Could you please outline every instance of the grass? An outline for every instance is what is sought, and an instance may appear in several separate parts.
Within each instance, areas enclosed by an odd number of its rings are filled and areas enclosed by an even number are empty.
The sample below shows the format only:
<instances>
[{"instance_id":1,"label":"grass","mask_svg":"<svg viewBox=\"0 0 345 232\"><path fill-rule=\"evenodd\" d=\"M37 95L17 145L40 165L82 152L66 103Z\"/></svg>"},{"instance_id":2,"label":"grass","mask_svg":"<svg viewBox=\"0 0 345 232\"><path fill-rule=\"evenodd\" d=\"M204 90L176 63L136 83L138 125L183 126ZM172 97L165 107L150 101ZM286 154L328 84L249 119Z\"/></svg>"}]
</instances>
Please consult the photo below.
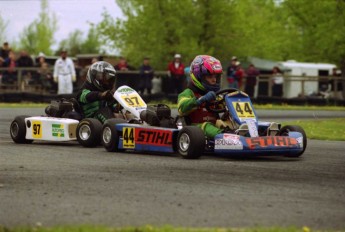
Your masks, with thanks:
<instances>
[{"instance_id":1,"label":"grass","mask_svg":"<svg viewBox=\"0 0 345 232\"><path fill-rule=\"evenodd\" d=\"M321 119L323 120L318 119L310 120L311 119L305 120L300 120L284 122L280 123L284 126L285 125L298 125L302 127L305 131L308 139L326 140L341 141L345 141L345 118L337 118L333 119Z\"/></svg>"},{"instance_id":2,"label":"grass","mask_svg":"<svg viewBox=\"0 0 345 232\"><path fill-rule=\"evenodd\" d=\"M301 228L292 227L280 228L276 227L268 228L215 228L187 228L167 226L159 227L155 227L149 225L140 227L112 228L97 226L66 226L47 228L39 226L33 227L24 227L12 228L0 227L0 232L66 232L64 231L73 232L310 232L311 230L310 228L305 226ZM330 232L333 230L328 230L326 231ZM340 229L336 231L341 231Z\"/></svg>"}]
</instances>

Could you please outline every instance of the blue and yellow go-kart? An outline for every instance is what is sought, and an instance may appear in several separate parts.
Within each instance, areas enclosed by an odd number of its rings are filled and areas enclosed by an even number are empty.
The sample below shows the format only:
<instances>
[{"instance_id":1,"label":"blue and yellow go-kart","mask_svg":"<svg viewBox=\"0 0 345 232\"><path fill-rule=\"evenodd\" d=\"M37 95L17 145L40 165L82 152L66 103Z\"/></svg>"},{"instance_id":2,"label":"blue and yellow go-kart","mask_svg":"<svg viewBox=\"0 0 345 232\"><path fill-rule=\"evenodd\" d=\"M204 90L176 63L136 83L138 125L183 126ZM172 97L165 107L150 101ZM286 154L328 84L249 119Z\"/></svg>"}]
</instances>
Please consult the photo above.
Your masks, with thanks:
<instances>
[{"instance_id":1,"label":"blue and yellow go-kart","mask_svg":"<svg viewBox=\"0 0 345 232\"><path fill-rule=\"evenodd\" d=\"M198 127L191 125L184 125L180 128L175 124L168 124L162 125L160 122L170 117L169 113L162 116L159 107L152 110L157 117L155 125L150 125L145 123L137 124L131 124L119 119L110 119L104 123L102 131L102 143L107 151L124 151L174 153L176 152L184 158L199 158L205 151L217 154L242 154L265 155L284 155L290 157L299 157L304 153L307 143L307 139L306 134L302 128L298 126L282 126L275 122L259 122L250 99L247 94L236 89L227 89L217 92L217 100L207 107L208 110L220 114L222 118L217 121L217 126L223 129L224 133L219 134L213 139L206 138L202 130Z\"/></svg>"}]
</instances>

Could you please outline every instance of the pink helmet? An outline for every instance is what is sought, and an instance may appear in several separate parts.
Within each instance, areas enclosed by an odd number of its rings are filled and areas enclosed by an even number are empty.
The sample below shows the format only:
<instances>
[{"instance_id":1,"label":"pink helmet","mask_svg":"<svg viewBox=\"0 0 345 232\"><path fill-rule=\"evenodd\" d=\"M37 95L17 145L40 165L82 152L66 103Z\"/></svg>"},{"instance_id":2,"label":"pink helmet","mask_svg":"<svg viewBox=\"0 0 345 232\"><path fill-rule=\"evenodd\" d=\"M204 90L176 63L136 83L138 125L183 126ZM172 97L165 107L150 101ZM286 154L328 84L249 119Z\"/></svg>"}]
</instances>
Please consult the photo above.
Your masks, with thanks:
<instances>
[{"instance_id":1,"label":"pink helmet","mask_svg":"<svg viewBox=\"0 0 345 232\"><path fill-rule=\"evenodd\" d=\"M199 55L194 58L194 59L191 64L190 69L190 73L192 84L199 89L203 91L215 91L215 92L219 91L220 87L220 79L223 71L221 63L219 60L211 56L207 55ZM206 81L204 77L207 75L212 75L214 74L218 75L217 76L217 81L215 85L211 85Z\"/></svg>"}]
</instances>

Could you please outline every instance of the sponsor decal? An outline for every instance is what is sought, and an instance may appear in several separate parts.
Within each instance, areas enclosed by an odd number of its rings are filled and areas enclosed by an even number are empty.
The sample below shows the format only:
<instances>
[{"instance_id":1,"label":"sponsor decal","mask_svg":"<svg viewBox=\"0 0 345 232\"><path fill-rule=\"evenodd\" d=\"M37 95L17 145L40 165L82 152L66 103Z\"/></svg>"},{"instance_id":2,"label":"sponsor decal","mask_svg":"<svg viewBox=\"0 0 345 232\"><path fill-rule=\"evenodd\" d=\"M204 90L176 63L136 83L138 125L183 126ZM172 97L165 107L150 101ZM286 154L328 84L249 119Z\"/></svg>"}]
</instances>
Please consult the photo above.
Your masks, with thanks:
<instances>
[{"instance_id":1,"label":"sponsor decal","mask_svg":"<svg viewBox=\"0 0 345 232\"><path fill-rule=\"evenodd\" d=\"M140 128L136 128L135 135L135 142L138 144L156 145L161 146L171 146L172 144L172 131L160 130L154 129Z\"/></svg>"},{"instance_id":2,"label":"sponsor decal","mask_svg":"<svg viewBox=\"0 0 345 232\"><path fill-rule=\"evenodd\" d=\"M35 138L42 138L42 122L40 121L32 121L32 137Z\"/></svg>"},{"instance_id":3,"label":"sponsor decal","mask_svg":"<svg viewBox=\"0 0 345 232\"><path fill-rule=\"evenodd\" d=\"M281 136L266 136L268 137L263 137L247 138L245 139L247 144L248 144L249 149L261 148L270 147L268 146L279 147L292 147L297 145L297 140L294 138L285 137Z\"/></svg>"},{"instance_id":4,"label":"sponsor decal","mask_svg":"<svg viewBox=\"0 0 345 232\"><path fill-rule=\"evenodd\" d=\"M228 134L224 134L223 137L223 139L216 139L215 142L215 149L222 149L237 150L241 150L243 149L243 145L241 141L240 142L240 138L238 135Z\"/></svg>"},{"instance_id":5,"label":"sponsor decal","mask_svg":"<svg viewBox=\"0 0 345 232\"><path fill-rule=\"evenodd\" d=\"M131 149L135 148L135 128L125 127L123 129L123 148L126 148Z\"/></svg>"},{"instance_id":6,"label":"sponsor decal","mask_svg":"<svg viewBox=\"0 0 345 232\"><path fill-rule=\"evenodd\" d=\"M125 104L129 107L134 107L134 108L136 107L141 108L145 106L145 104L140 97L136 94L130 94L132 95L125 96L121 96L122 100L123 99Z\"/></svg>"},{"instance_id":7,"label":"sponsor decal","mask_svg":"<svg viewBox=\"0 0 345 232\"><path fill-rule=\"evenodd\" d=\"M255 115L251 105L249 102L243 102L237 101L239 102L232 102L232 105L236 113L239 118L255 118Z\"/></svg>"},{"instance_id":8,"label":"sponsor decal","mask_svg":"<svg viewBox=\"0 0 345 232\"><path fill-rule=\"evenodd\" d=\"M64 125L62 124L52 124L52 136L55 137L63 137L65 136Z\"/></svg>"},{"instance_id":9,"label":"sponsor decal","mask_svg":"<svg viewBox=\"0 0 345 232\"><path fill-rule=\"evenodd\" d=\"M260 136L258 134L258 132L255 120L251 119L247 119L245 120L248 126L249 132L251 137L256 137Z\"/></svg>"},{"instance_id":10,"label":"sponsor decal","mask_svg":"<svg viewBox=\"0 0 345 232\"><path fill-rule=\"evenodd\" d=\"M117 91L120 93L127 93L135 91L133 89L129 87L124 87L126 88L123 88Z\"/></svg>"}]
</instances>

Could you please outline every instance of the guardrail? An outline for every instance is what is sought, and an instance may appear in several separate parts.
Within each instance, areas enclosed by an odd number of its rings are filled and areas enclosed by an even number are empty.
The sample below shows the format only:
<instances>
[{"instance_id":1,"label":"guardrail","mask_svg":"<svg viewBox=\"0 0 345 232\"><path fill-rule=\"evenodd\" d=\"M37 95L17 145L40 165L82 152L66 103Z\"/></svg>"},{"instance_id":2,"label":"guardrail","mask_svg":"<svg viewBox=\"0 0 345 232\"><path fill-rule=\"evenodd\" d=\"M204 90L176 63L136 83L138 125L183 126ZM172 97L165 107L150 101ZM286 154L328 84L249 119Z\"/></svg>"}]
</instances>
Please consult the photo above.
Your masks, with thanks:
<instances>
[{"instance_id":1,"label":"guardrail","mask_svg":"<svg viewBox=\"0 0 345 232\"><path fill-rule=\"evenodd\" d=\"M331 76L322 77L320 76L292 76L284 75L284 98L303 97L308 95L312 91L318 92L321 84L333 85L332 90L334 92L338 92L341 85L345 88L345 81L341 77ZM15 68L14 70L17 74L17 80L12 84L3 83L0 78L0 92L34 92L44 94L55 94L56 89L52 91L47 90L42 83L30 82L30 78L40 69L36 67L32 68ZM169 93L171 89L167 71L155 71L154 76L156 77L154 86L153 87L153 93ZM263 96L268 97L272 97L272 77L269 75L260 75L257 80L256 93L257 97ZM125 84L135 88L138 86L139 71L118 71L117 86L120 86ZM81 85L85 78L85 76L80 76L73 88L77 89ZM226 78L222 78L222 85L224 89L227 85ZM0 75L8 70L8 68L0 68ZM51 66L49 70L52 75L53 69ZM86 74L86 70L84 69L84 73Z\"/></svg>"}]
</instances>

